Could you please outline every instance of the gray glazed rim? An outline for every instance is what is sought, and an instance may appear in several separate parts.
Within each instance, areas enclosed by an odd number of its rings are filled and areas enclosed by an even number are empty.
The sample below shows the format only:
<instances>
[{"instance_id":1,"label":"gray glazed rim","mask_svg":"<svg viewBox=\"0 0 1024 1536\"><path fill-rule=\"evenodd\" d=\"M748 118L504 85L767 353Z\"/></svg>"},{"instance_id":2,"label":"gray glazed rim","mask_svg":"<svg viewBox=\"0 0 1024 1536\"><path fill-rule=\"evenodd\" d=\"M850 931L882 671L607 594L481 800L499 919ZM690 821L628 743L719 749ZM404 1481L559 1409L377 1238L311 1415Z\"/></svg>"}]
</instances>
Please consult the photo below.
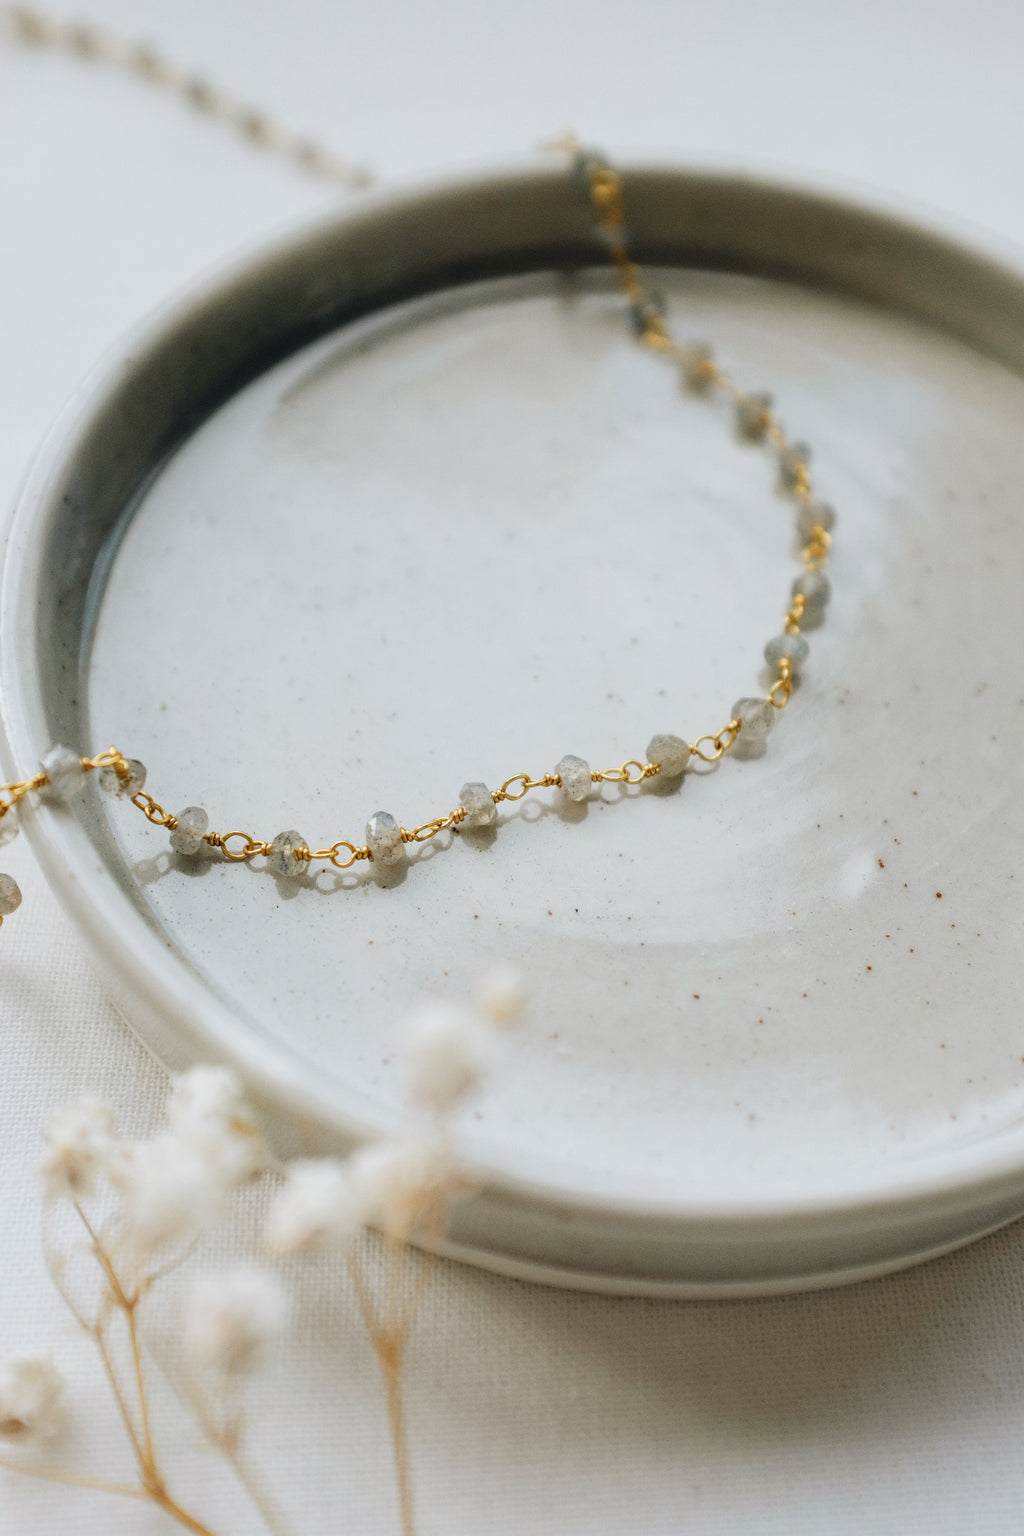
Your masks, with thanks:
<instances>
[{"instance_id":1,"label":"gray glazed rim","mask_svg":"<svg viewBox=\"0 0 1024 1536\"><path fill-rule=\"evenodd\" d=\"M0 606L0 694L4 701L3 762L9 777L26 774L50 740L84 742L78 672L96 559L134 493L187 433L241 385L295 348L377 307L443 286L534 269L595 265L587 208L566 194L564 171L531 165L372 194L277 240L194 285L119 345L75 394L52 429L30 471L7 529ZM848 1278L932 1252L1010 1219L1024 1208L1024 1129L824 1196L794 1189L792 1196L744 1201L612 1198L519 1177L505 1168L473 1167L485 1190L456 1217L452 1247L466 1258L495 1252L488 1224L506 1232L498 1247L523 1273L566 1267L564 1246L550 1235L566 1223L618 1257L573 1267L577 1275L619 1272L627 1290L640 1286L629 1253L642 1234L675 1258L646 1267L655 1283L670 1283L682 1247L708 1249L709 1284L729 1290L722 1254L731 1249L743 1288L774 1288L753 1255L762 1244L776 1251L780 1285L787 1267ZM910 314L1024 374L1024 261L1016 251L937 215L907 215L882 200L727 165L629 164L630 229L643 262L753 273L820 288ZM253 1033L183 970L107 869L90 829L78 814L40 804L23 818L33 850L126 1015L167 1060L215 1056L236 1066L258 1097L319 1121L350 1141L371 1129L319 1086L315 1072Z\"/></svg>"}]
</instances>

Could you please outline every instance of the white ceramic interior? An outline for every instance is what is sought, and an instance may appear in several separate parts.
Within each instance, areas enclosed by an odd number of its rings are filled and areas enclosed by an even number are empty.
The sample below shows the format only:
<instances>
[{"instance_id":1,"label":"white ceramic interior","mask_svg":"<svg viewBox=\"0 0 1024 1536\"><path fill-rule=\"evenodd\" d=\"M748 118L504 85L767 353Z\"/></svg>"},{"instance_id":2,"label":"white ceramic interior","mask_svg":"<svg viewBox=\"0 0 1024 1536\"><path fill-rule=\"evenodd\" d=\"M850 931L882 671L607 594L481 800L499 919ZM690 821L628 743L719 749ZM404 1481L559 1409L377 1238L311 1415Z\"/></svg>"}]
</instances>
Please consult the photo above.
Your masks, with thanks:
<instances>
[{"instance_id":1,"label":"white ceramic interior","mask_svg":"<svg viewBox=\"0 0 1024 1536\"><path fill-rule=\"evenodd\" d=\"M288 883L218 858L183 861L136 811L88 795L72 813L40 807L24 818L38 852L139 1032L172 1065L200 1055L233 1059L267 1101L344 1139L392 1124L399 1105L398 1043L407 1012L424 995L463 996L489 962L511 960L529 976L534 1002L494 1081L459 1126L464 1153L486 1190L457 1213L452 1250L514 1273L615 1289L732 1295L856 1278L949 1246L1024 1211L1024 1041L1018 1006L1024 558L1024 280L1013 261L847 199L718 171L635 167L628 175L629 223L681 334L706 337L740 384L769 389L793 434L812 443L819 491L839 508L829 623L814 634L806 677L762 759L688 775L680 790L605 788L580 810L542 793L504 809L496 838L445 835L417 852L404 879L382 887L367 868ZM127 345L71 405L30 478L7 540L0 647L9 773L26 773L54 736L91 752L113 742L149 765L151 791L171 809L202 803L218 829L361 841L367 815L385 807L411 825L452 806L463 780L545 772L567 750L603 767L641 754L656 730L692 736L725 724L736 697L765 687L760 648L778 628L795 568L792 517L765 450L739 445L723 410L683 394L671 369L637 349L605 273L589 271L588 208L556 172L534 170L375 198L204 284Z\"/></svg>"}]
</instances>

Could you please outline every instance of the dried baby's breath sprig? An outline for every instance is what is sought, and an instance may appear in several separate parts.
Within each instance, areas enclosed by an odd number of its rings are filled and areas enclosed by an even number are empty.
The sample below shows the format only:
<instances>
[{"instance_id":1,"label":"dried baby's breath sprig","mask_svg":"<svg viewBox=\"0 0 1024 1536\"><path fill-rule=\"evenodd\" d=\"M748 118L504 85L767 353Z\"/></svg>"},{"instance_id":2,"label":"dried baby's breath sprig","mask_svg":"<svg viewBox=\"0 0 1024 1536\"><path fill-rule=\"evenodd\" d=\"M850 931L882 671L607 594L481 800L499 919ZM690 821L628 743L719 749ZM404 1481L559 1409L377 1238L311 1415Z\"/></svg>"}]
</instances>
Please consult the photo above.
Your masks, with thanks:
<instances>
[{"instance_id":1,"label":"dried baby's breath sprig","mask_svg":"<svg viewBox=\"0 0 1024 1536\"><path fill-rule=\"evenodd\" d=\"M139 1313L144 1301L223 1217L233 1193L266 1170L268 1160L261 1129L234 1073L224 1067L197 1067L173 1080L165 1127L146 1141L120 1135L111 1106L87 1097L55 1111L45 1124L42 1166L48 1268L61 1296L95 1346L135 1459L138 1477L132 1484L90 1478L31 1461L0 1457L0 1466L48 1480L148 1501L195 1536L216 1535L170 1493L156 1448ZM331 1248L345 1250L358 1304L385 1381L404 1536L416 1533L401 1382L406 1348L435 1265L436 1251L452 1202L471 1188L457 1165L452 1134L454 1117L495 1063L498 1030L513 1022L526 1003L520 977L506 968L483 979L473 1008L433 1003L413 1017L404 1054L405 1115L396 1135L358 1148L349 1158L300 1159L288 1166L264 1228L265 1247L277 1257ZM233 1468L272 1536L287 1536L288 1524L246 1456L246 1379L288 1315L288 1298L277 1276L251 1267L200 1279L191 1289L182 1331L191 1368L183 1394L205 1436ZM62 1379L47 1356L23 1356L0 1370L0 1437L23 1442L47 1437L59 1428L63 1399ZM356 1239L366 1226L377 1228L383 1245L381 1270L372 1276ZM77 1242L56 1235L61 1221L77 1225Z\"/></svg>"},{"instance_id":2,"label":"dried baby's breath sprig","mask_svg":"<svg viewBox=\"0 0 1024 1536\"><path fill-rule=\"evenodd\" d=\"M407 1347L437 1260L436 1251L452 1202L472 1188L459 1170L453 1146L452 1123L457 1112L493 1066L497 1055L496 1030L514 1024L526 1005L526 990L518 973L505 966L483 978L473 1008L437 1003L422 1008L411 1020L404 1051L405 1115L397 1135L361 1146L344 1162L334 1158L297 1160L286 1169L284 1183L271 1206L264 1231L264 1245L275 1255L306 1254L327 1248L344 1248L360 1311L384 1379L392 1436L403 1536L414 1536L415 1520L401 1380ZM376 1285L355 1240L365 1225L377 1229L383 1241L382 1262ZM408 1245L416 1242L426 1250L416 1253Z\"/></svg>"},{"instance_id":3,"label":"dried baby's breath sprig","mask_svg":"<svg viewBox=\"0 0 1024 1536\"><path fill-rule=\"evenodd\" d=\"M230 1194L264 1168L266 1155L260 1128L235 1074L221 1067L197 1067L175 1079L169 1099L166 1128L147 1141L131 1141L118 1134L112 1107L88 1097L55 1111L45 1125L42 1170L48 1218L45 1247L50 1274L73 1314L96 1348L137 1466L138 1484L124 1485L83 1478L46 1466L4 1462L34 1476L146 1499L195 1536L214 1534L170 1493L156 1452L139 1319L140 1306L153 1287L183 1261L197 1242L223 1216ZM276 1280L263 1276L262 1281L219 1283L219 1309L207 1303L205 1333L200 1324L202 1305L198 1303L190 1338L227 1380L256 1357L258 1342L270 1332L271 1313L283 1319ZM60 1399L57 1374L42 1361L14 1361L0 1378L0 1412L11 1436L22 1438L53 1423ZM82 1292L82 1244L56 1238L62 1212L84 1231L85 1276L92 1281ZM241 1405L233 1412L233 1449L241 1440ZM244 1479L244 1470L237 1456L232 1463ZM271 1531L284 1528L268 1519Z\"/></svg>"}]
</instances>

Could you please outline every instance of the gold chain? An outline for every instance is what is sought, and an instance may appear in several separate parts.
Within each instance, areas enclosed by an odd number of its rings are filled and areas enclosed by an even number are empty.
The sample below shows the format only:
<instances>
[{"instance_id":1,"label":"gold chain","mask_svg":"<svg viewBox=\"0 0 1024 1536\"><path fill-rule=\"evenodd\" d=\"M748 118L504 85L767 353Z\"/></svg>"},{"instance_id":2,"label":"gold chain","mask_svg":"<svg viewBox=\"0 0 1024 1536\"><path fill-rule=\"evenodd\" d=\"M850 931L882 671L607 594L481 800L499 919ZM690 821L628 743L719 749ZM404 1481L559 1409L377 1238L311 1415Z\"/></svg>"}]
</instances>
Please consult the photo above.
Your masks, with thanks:
<instances>
[{"instance_id":1,"label":"gold chain","mask_svg":"<svg viewBox=\"0 0 1024 1536\"><path fill-rule=\"evenodd\" d=\"M223 833L208 831L201 839L234 863L269 854L272 844L239 829ZM338 839L331 847L317 850L298 848L291 854L299 862L325 861L344 871L359 861L374 861L369 847ZM536 778L524 772L509 776L490 796L495 804L520 801L530 790L561 786L561 775L550 772ZM661 772L662 764L631 759L616 767L590 772L592 783L619 783L635 786ZM464 807L460 805L413 828L399 828L402 843L423 843L445 830L458 827L468 816ZM132 772L129 759L114 745L95 756L79 759L84 774L109 767L127 784ZM722 755L738 734L739 723L733 720L716 736L702 736L690 751L709 763ZM179 825L179 818L159 804L149 793L140 790L129 798L151 823L173 832ZM45 772L28 781L0 786L0 819L27 793L46 788L51 780ZM717 750L707 755L701 748L701 742L712 742Z\"/></svg>"},{"instance_id":2,"label":"gold chain","mask_svg":"<svg viewBox=\"0 0 1024 1536\"><path fill-rule=\"evenodd\" d=\"M620 287L629 301L641 345L680 364L690 384L702 392L716 390L747 413L748 435L769 444L784 465L787 486L799 503L813 508L811 479L804 449L791 441L765 397L749 396L739 389L706 349L678 342L669 331L661 308L630 255L624 221L623 177L600 156L584 149L574 137L567 137L548 147L569 153L598 215L598 233L607 250ZM82 58L120 66L179 96L193 107L233 125L253 144L280 154L311 172L350 189L367 183L368 174L215 87L177 68L148 46L132 43L92 26L61 22L33 9L0 4L0 17L26 45L61 48ZM200 839L234 863L270 854L273 844L238 829L223 833L207 830ZM290 856L300 863L326 862L341 871L374 858L369 846L342 839L323 849L293 848ZM737 741L744 722L735 717L717 732L701 735L690 745L678 745L704 763L716 763ZM533 790L562 786L559 772L535 776L522 771L507 778L490 796L494 805L518 801ZM589 773L591 782L636 786L662 772L663 762L630 759L616 767ZM462 804L413 828L397 828L401 844L420 844L447 830L458 830L468 813ZM808 575L825 571L831 543L829 530L813 519L800 555ZM132 782L133 764L114 745L95 756L78 759L84 774L108 768L125 787ZM0 786L0 826L24 797L52 783L45 770L34 777ZM794 677L793 661L782 655L764 703L780 711L791 699ZM152 823L174 833L180 819L140 788L130 800ZM783 620L783 636L799 637L807 605L806 596L797 592Z\"/></svg>"},{"instance_id":3,"label":"gold chain","mask_svg":"<svg viewBox=\"0 0 1024 1536\"><path fill-rule=\"evenodd\" d=\"M169 92L192 109L232 127L254 146L278 155L307 172L350 191L368 185L373 178L367 169L341 158L320 143L297 132L197 74L182 69L147 43L131 41L91 24L63 21L31 7L0 3L0 23L5 23L17 41L32 47L60 50L86 61L113 66L133 74L153 86Z\"/></svg>"}]
</instances>

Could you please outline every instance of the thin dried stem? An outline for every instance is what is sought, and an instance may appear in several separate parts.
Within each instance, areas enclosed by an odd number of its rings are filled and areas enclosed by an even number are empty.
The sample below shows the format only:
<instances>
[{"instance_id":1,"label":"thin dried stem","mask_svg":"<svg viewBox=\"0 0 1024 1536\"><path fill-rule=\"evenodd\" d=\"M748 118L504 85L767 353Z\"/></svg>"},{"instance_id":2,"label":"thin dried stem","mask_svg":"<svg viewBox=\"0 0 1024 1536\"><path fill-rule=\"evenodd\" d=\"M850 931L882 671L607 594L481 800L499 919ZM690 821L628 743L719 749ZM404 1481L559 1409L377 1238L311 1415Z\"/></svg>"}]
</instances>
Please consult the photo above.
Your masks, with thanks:
<instances>
[{"instance_id":1,"label":"thin dried stem","mask_svg":"<svg viewBox=\"0 0 1024 1536\"><path fill-rule=\"evenodd\" d=\"M127 1309L130 1303L110 1258L97 1232L90 1221L79 1201L75 1199L73 1205L91 1240L93 1253L105 1276L113 1298L117 1305Z\"/></svg>"},{"instance_id":2,"label":"thin dried stem","mask_svg":"<svg viewBox=\"0 0 1024 1536\"><path fill-rule=\"evenodd\" d=\"M382 1322L376 1311L363 1268L357 1256L352 1253L348 1262L361 1314L385 1381L390 1429L403 1536L415 1536L416 1527L402 1384L405 1349L415 1315L419 1285L415 1285L412 1298L406 1300L401 1293L401 1265L408 1262L409 1247L394 1235L385 1237L384 1265L384 1282L388 1323Z\"/></svg>"},{"instance_id":3,"label":"thin dried stem","mask_svg":"<svg viewBox=\"0 0 1024 1536\"><path fill-rule=\"evenodd\" d=\"M138 1300L155 1285L182 1266L198 1248L202 1234L198 1232L178 1253L169 1258L164 1265L148 1273L139 1288Z\"/></svg>"},{"instance_id":4,"label":"thin dried stem","mask_svg":"<svg viewBox=\"0 0 1024 1536\"><path fill-rule=\"evenodd\" d=\"M390 1231L385 1236L385 1259L386 1300L385 1313L393 1324L399 1311L401 1277L403 1264L408 1262L406 1245Z\"/></svg>"},{"instance_id":5,"label":"thin dried stem","mask_svg":"<svg viewBox=\"0 0 1024 1536\"><path fill-rule=\"evenodd\" d=\"M149 1495L153 1502L173 1519L196 1536L216 1536L215 1532L183 1509L164 1489L153 1489Z\"/></svg>"},{"instance_id":6,"label":"thin dried stem","mask_svg":"<svg viewBox=\"0 0 1024 1536\"><path fill-rule=\"evenodd\" d=\"M62 1469L26 1464L4 1457L0 1457L0 1468L40 1479L65 1485L145 1500L150 1496L145 1489L69 1473Z\"/></svg>"},{"instance_id":7,"label":"thin dried stem","mask_svg":"<svg viewBox=\"0 0 1024 1536\"><path fill-rule=\"evenodd\" d=\"M417 1271L412 1291L405 1304L399 1326L406 1337L412 1332L424 1299L440 1261L440 1254L431 1249L418 1254Z\"/></svg>"},{"instance_id":8,"label":"thin dried stem","mask_svg":"<svg viewBox=\"0 0 1024 1536\"><path fill-rule=\"evenodd\" d=\"M272 1536L292 1536L292 1529L277 1502L244 1456L239 1445L222 1447L222 1451Z\"/></svg>"},{"instance_id":9,"label":"thin dried stem","mask_svg":"<svg viewBox=\"0 0 1024 1536\"><path fill-rule=\"evenodd\" d=\"M418 1232L419 1241L425 1245L414 1250L408 1243L404 1250L410 1260L415 1254L415 1268L412 1286L400 1310L397 1326L406 1338L410 1335L415 1325L425 1296L440 1262L441 1256L437 1249L446 1225L448 1210L447 1201L438 1201L428 1213Z\"/></svg>"},{"instance_id":10,"label":"thin dried stem","mask_svg":"<svg viewBox=\"0 0 1024 1536\"><path fill-rule=\"evenodd\" d=\"M393 1449L403 1536L415 1536L415 1519L408 1451L408 1445L401 1376L403 1359L400 1350L395 1360L385 1364L384 1371L387 1390L388 1411Z\"/></svg>"},{"instance_id":11,"label":"thin dried stem","mask_svg":"<svg viewBox=\"0 0 1024 1536\"><path fill-rule=\"evenodd\" d=\"M157 1498L165 1495L163 1479L156 1461L137 1325L136 1312L138 1294L128 1295L102 1240L79 1202L75 1199L74 1207L90 1238L94 1255L106 1278L110 1299L124 1314L129 1341L141 1428L141 1438L130 1412L107 1346L102 1326L95 1328L94 1334L124 1422L139 1461L144 1484Z\"/></svg>"},{"instance_id":12,"label":"thin dried stem","mask_svg":"<svg viewBox=\"0 0 1024 1536\"><path fill-rule=\"evenodd\" d=\"M347 1261L362 1319L371 1340L375 1339L382 1329L382 1325L377 1317L363 1268L358 1256L354 1253L349 1253Z\"/></svg>"},{"instance_id":13,"label":"thin dried stem","mask_svg":"<svg viewBox=\"0 0 1024 1536\"><path fill-rule=\"evenodd\" d=\"M100 1325L91 1331L115 1399L118 1410L144 1478L149 1470L143 1446L141 1442L110 1353L105 1335Z\"/></svg>"},{"instance_id":14,"label":"thin dried stem","mask_svg":"<svg viewBox=\"0 0 1024 1536\"><path fill-rule=\"evenodd\" d=\"M130 1349L141 1429L140 1435L111 1355L104 1329L105 1319L89 1330L95 1341L123 1423L138 1461L143 1485L142 1496L146 1497L194 1536L215 1536L214 1532L186 1510L168 1493L156 1459L137 1323L136 1311L143 1289L129 1295L116 1271L113 1261L102 1240L79 1202L74 1200L74 1207L90 1238L94 1255L107 1281L109 1305L115 1306L124 1314Z\"/></svg>"},{"instance_id":15,"label":"thin dried stem","mask_svg":"<svg viewBox=\"0 0 1024 1536\"><path fill-rule=\"evenodd\" d=\"M207 1442L224 1457L270 1532L275 1536L292 1536L292 1530L283 1512L244 1456L242 1446L245 1423L243 1404L235 1404L233 1415L223 1427L216 1423L213 1409L200 1384L193 1379L175 1379L162 1350L151 1350L151 1354L169 1386L182 1406L191 1411L197 1425Z\"/></svg>"},{"instance_id":16,"label":"thin dried stem","mask_svg":"<svg viewBox=\"0 0 1024 1536\"><path fill-rule=\"evenodd\" d=\"M59 1252L50 1244L44 1229L43 1238L43 1250L44 1258L51 1281L68 1310L79 1325L90 1336L94 1333L96 1325L88 1321L80 1311L65 1283L57 1262Z\"/></svg>"},{"instance_id":17,"label":"thin dried stem","mask_svg":"<svg viewBox=\"0 0 1024 1536\"><path fill-rule=\"evenodd\" d=\"M149 1471L154 1481L160 1481L155 1456L148 1401L144 1378L141 1349L139 1344L136 1313L136 1305L134 1301L124 1307L132 1357L141 1422L144 1451Z\"/></svg>"}]
</instances>

